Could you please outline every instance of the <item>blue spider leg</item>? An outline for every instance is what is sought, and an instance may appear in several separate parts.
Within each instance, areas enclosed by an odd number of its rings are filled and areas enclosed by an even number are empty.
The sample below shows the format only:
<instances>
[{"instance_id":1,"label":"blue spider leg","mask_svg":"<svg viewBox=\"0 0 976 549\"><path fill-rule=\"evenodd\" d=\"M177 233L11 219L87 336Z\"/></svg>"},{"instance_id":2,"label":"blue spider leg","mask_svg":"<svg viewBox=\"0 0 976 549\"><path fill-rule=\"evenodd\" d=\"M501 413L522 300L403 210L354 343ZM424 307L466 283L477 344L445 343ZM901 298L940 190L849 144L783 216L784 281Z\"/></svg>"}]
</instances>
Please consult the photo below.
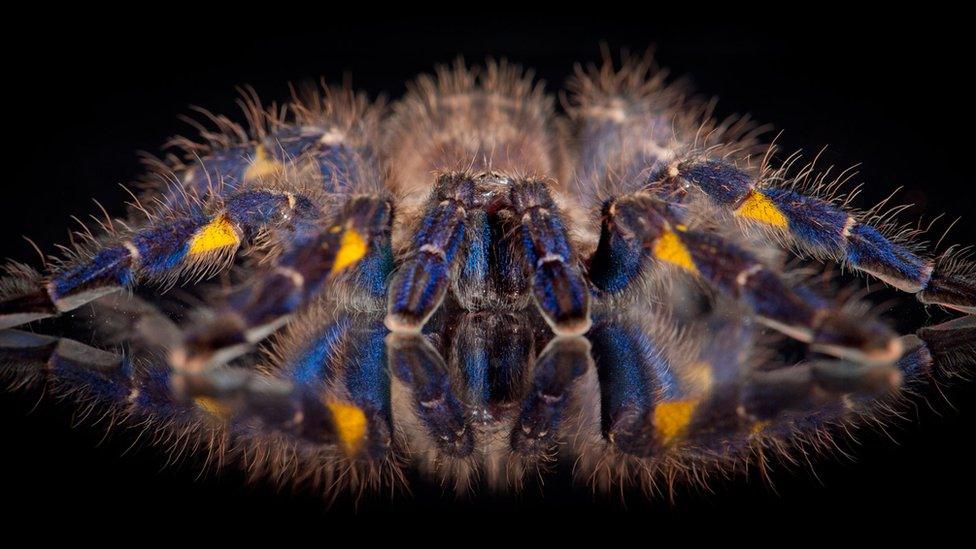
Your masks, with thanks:
<instances>
[{"instance_id":1,"label":"blue spider leg","mask_svg":"<svg viewBox=\"0 0 976 549\"><path fill-rule=\"evenodd\" d=\"M445 454L455 457L466 457L472 453L475 443L473 430L464 404L457 396L443 358L424 336L393 332L386 339L388 357L391 373L412 389L414 410L435 445Z\"/></svg>"},{"instance_id":2,"label":"blue spider leg","mask_svg":"<svg viewBox=\"0 0 976 549\"><path fill-rule=\"evenodd\" d=\"M589 295L589 287L581 272L569 241L566 229L546 184L541 181L521 181L513 184L511 195L512 208L520 217L523 246L529 269L532 274L531 289L540 312L557 335L579 335L585 333L591 325Z\"/></svg>"},{"instance_id":3,"label":"blue spider leg","mask_svg":"<svg viewBox=\"0 0 976 549\"><path fill-rule=\"evenodd\" d=\"M862 362L892 363L900 356L901 346L895 334L881 323L848 317L829 306L826 301L807 290L791 288L773 271L745 250L713 234L687 230L679 221L670 205L652 198L649 193L641 191L608 202L604 208L600 242L589 263L589 275L595 286L611 293L621 290L637 277L648 258L667 264L700 279L716 290L740 299L748 305L765 324L793 338L813 345L816 350Z\"/></svg>"},{"instance_id":4,"label":"blue spider leg","mask_svg":"<svg viewBox=\"0 0 976 549\"><path fill-rule=\"evenodd\" d=\"M217 419L235 434L264 434L278 432L310 444L343 448L348 452L349 444L358 449L365 429L365 421L359 408L337 401L325 401L320 393L306 386L296 384L280 378L260 375L248 370L224 368L200 373L174 372L169 380L178 401L189 404Z\"/></svg>"},{"instance_id":5,"label":"blue spider leg","mask_svg":"<svg viewBox=\"0 0 976 549\"><path fill-rule=\"evenodd\" d=\"M41 289L5 299L0 305L0 327L7 327L69 311L102 296L132 285L140 280L162 280L174 278L185 272L204 274L224 265L242 243L249 240L262 229L281 223L290 218L309 219L318 216L318 211L308 199L291 193L261 190L243 192L230 197L219 212L209 215L199 212L191 214L184 218L158 222L136 232L124 241L108 245L95 252L92 257L53 273Z\"/></svg>"},{"instance_id":6,"label":"blue spider leg","mask_svg":"<svg viewBox=\"0 0 976 549\"><path fill-rule=\"evenodd\" d=\"M226 362L238 356L281 326L320 292L329 281L362 263L368 268L387 268L389 262L373 260L370 255L387 256L390 243L391 205L385 198L370 196L354 196L347 201L331 224L307 223L281 234L285 249L270 268L234 292L213 320L190 331L184 341L184 345L171 353L171 363L177 368L195 370ZM387 272L361 273L361 277L385 279Z\"/></svg>"},{"instance_id":7,"label":"blue spider leg","mask_svg":"<svg viewBox=\"0 0 976 549\"><path fill-rule=\"evenodd\" d=\"M54 337L16 330L2 330L0 334L0 356L5 363L18 370L39 372L46 378L52 378L64 383L85 387L89 392L109 401L121 401L128 397L130 391L128 387L129 377L128 361L124 356L92 347L70 339Z\"/></svg>"},{"instance_id":8,"label":"blue spider leg","mask_svg":"<svg viewBox=\"0 0 976 549\"><path fill-rule=\"evenodd\" d=\"M916 294L923 303L937 304L969 314L976 313L976 280L966 274L943 268L906 247L887 238L880 232L834 204L786 189L759 187L751 176L724 162L709 160L679 164L676 169L676 176L698 187L718 205L732 212L734 217L752 225L776 232L793 241L800 249L816 255L825 255L871 275L903 291Z\"/></svg>"},{"instance_id":9,"label":"blue spider leg","mask_svg":"<svg viewBox=\"0 0 976 549\"><path fill-rule=\"evenodd\" d=\"M639 328L621 323L612 319L600 319L594 325L587 337L592 345L592 357L598 373L601 395L601 424L604 437L612 444L625 453L641 456L652 455L657 447L657 437L654 415L660 399L676 398L677 387L671 367L656 344Z\"/></svg>"},{"instance_id":10,"label":"blue spider leg","mask_svg":"<svg viewBox=\"0 0 976 549\"><path fill-rule=\"evenodd\" d=\"M310 164L325 190L330 193L343 194L366 191L359 185L382 180L377 156L374 149L368 144L358 145L350 143L350 136L338 133L327 122L281 129L265 138L261 143L278 166L295 165L300 169Z\"/></svg>"},{"instance_id":11,"label":"blue spider leg","mask_svg":"<svg viewBox=\"0 0 976 549\"><path fill-rule=\"evenodd\" d=\"M257 182L278 177L288 169L300 170L310 165L327 190L334 193L346 193L354 191L349 184L363 174L378 179L379 173L368 173L377 165L375 152L368 146L357 146L350 143L350 136L335 131L335 126L348 124L340 120L321 119L298 125L277 127L260 140L214 149L204 156L187 160L187 166L180 172L178 181L163 190L161 201L166 208L179 210L193 205L195 201L228 195ZM355 130L355 137L360 137L359 130Z\"/></svg>"},{"instance_id":12,"label":"blue spider leg","mask_svg":"<svg viewBox=\"0 0 976 549\"><path fill-rule=\"evenodd\" d=\"M114 417L151 419L156 424L164 424L171 421L194 421L200 418L200 406L174 397L170 388L169 369L154 362L141 361L137 369L128 353L120 354L95 348L71 339L46 336L15 330L0 331L0 373L6 374L11 368L18 381L17 386L26 387L43 384L45 392L50 392L60 398L69 398L87 406L98 405L101 412Z\"/></svg>"},{"instance_id":13,"label":"blue spider leg","mask_svg":"<svg viewBox=\"0 0 976 549\"><path fill-rule=\"evenodd\" d=\"M204 373L176 373L181 391L195 399L206 398L227 422L233 426L287 433L306 442L337 446L346 456L380 459L388 454L392 439L390 391L384 338L387 332L380 321L357 315L343 315L331 320L315 330L312 336L302 341L302 347L285 357L281 365L282 373L273 378L262 377L246 371L226 369L214 369Z\"/></svg>"},{"instance_id":14,"label":"blue spider leg","mask_svg":"<svg viewBox=\"0 0 976 549\"><path fill-rule=\"evenodd\" d=\"M772 437L793 438L797 432L813 431L842 420L846 416L897 390L902 380L901 365L904 359L897 364L879 365L861 365L843 361L819 361L783 366L773 370L749 372L737 380L718 385L699 399L688 399L671 407L666 413L656 410L655 421L663 436L661 441L664 448L680 446L685 450L705 457L723 459L744 454L758 439Z\"/></svg>"},{"instance_id":15,"label":"blue spider leg","mask_svg":"<svg viewBox=\"0 0 976 549\"><path fill-rule=\"evenodd\" d=\"M504 248L500 238L496 240L498 225L485 209L477 208L467 212L467 230L464 243L463 258L459 263L451 288L451 292L465 310L480 310L491 288L491 279L504 272L504 266L510 265L501 261L494 264L500 268L493 271L492 267L500 248Z\"/></svg>"},{"instance_id":16,"label":"blue spider leg","mask_svg":"<svg viewBox=\"0 0 976 549\"><path fill-rule=\"evenodd\" d=\"M451 278L462 257L468 230L468 208L477 207L475 182L470 177L449 175L441 178L435 191L436 202L427 209L411 240L410 255L399 267L390 283L386 324L391 331L409 333L418 333L447 296Z\"/></svg>"},{"instance_id":17,"label":"blue spider leg","mask_svg":"<svg viewBox=\"0 0 976 549\"><path fill-rule=\"evenodd\" d=\"M166 208L178 211L192 207L195 201L217 196L226 196L232 194L244 184L259 179L257 173L269 173L267 151L262 145L247 144L217 150L205 157L195 161L181 173L179 181L164 190L161 202Z\"/></svg>"},{"instance_id":18,"label":"blue spider leg","mask_svg":"<svg viewBox=\"0 0 976 549\"><path fill-rule=\"evenodd\" d=\"M548 448L553 443L565 416L574 383L591 366L590 343L581 336L564 337L558 336L549 343L536 360L533 369L533 378L528 393L523 399L521 409L510 435L510 445L514 451L523 454L535 454Z\"/></svg>"},{"instance_id":19,"label":"blue spider leg","mask_svg":"<svg viewBox=\"0 0 976 549\"><path fill-rule=\"evenodd\" d=\"M354 452L358 447L355 440L355 428L358 423L358 416L350 406L360 410L367 427L362 452L373 459L380 459L388 454L392 446L393 432L390 378L385 340L388 331L380 320L357 318L353 322L349 335L349 345L344 359L346 365L341 382L349 397L345 413L346 420L343 440L347 449ZM339 416L334 409L334 415Z\"/></svg>"}]
</instances>

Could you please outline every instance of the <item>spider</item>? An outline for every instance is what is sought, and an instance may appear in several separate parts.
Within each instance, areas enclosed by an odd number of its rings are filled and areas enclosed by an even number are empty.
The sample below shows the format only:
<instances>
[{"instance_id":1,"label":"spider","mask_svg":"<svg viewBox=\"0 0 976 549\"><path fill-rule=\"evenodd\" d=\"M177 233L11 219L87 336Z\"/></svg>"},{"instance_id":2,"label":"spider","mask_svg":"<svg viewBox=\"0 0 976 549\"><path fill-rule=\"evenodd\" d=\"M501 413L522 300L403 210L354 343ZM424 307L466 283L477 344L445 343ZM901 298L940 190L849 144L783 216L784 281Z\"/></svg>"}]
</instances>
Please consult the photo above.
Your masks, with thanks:
<instances>
[{"instance_id":1,"label":"spider","mask_svg":"<svg viewBox=\"0 0 976 549\"><path fill-rule=\"evenodd\" d=\"M390 383L408 386L414 401L399 428L416 455L429 455L428 434L438 452L464 459L473 453L478 435L472 425L503 417L514 423L507 442L520 453L543 454L566 417L586 418L582 410L603 409L599 433L575 439L582 446L606 439L625 454L648 457L679 440L714 453L713 430L736 423L719 447L741 444L764 427L762 418L790 403L897 386L904 372L926 364L924 343L903 338L861 308L844 305L790 267L789 254L841 264L917 296L920 301L968 314L976 312L976 278L970 265L956 255L930 256L909 230L902 230L881 212L852 210L836 187L791 157L776 168L758 127L743 118L715 121L709 106L673 83L645 57L577 69L567 91L564 115L530 72L502 61L471 70L459 62L420 79L390 108L342 86L299 90L285 107L264 109L253 95L245 96L248 130L223 117L208 115L216 130L201 127L202 142L176 139L177 153L150 162L152 175L127 221L106 220L99 235L86 230L42 272L11 263L0 297L0 328L11 328L103 302L115 291L152 282L164 287L232 270L243 280L226 291L206 293L209 311L185 326L156 322L176 392L197 395L206 409L229 418L221 399L236 394L235 418L254 417L304 438L338 444L349 455L385 456L396 439L385 394ZM753 320L825 357L783 374L748 378L746 393L769 399L752 402L740 395L742 381L730 374L755 347ZM288 378L284 387L257 387L247 370L223 368L262 344ZM647 373L665 371L669 362L703 392L718 388L711 399L666 397L676 384ZM347 386L325 401L305 389L336 359ZM497 380L490 389L468 379L466 397L455 372L474 365ZM16 348L47 348L49 341L9 335L5 341ZM588 406L568 397L577 384L590 385ZM500 367L517 362L534 364L530 370L508 374ZM600 470L600 462L583 460L584 469Z\"/></svg>"}]
</instances>

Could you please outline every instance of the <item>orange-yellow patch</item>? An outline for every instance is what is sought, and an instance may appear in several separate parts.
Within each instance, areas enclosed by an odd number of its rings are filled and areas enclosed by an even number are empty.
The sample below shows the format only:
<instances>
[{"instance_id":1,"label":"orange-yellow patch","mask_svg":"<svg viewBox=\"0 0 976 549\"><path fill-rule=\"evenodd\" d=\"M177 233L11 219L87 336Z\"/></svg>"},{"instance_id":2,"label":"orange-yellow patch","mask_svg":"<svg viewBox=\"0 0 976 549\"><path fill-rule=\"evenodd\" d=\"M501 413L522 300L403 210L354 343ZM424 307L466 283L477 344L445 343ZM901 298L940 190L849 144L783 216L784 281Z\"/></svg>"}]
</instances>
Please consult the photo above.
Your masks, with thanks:
<instances>
[{"instance_id":1,"label":"orange-yellow patch","mask_svg":"<svg viewBox=\"0 0 976 549\"><path fill-rule=\"evenodd\" d=\"M655 258L675 265L696 275L698 271L688 250L682 242L679 236L674 232L670 230L665 230L662 235L658 237L654 243L652 252Z\"/></svg>"},{"instance_id":2,"label":"orange-yellow patch","mask_svg":"<svg viewBox=\"0 0 976 549\"><path fill-rule=\"evenodd\" d=\"M350 456L358 452L365 438L367 427L366 416L360 408L352 404L339 401L331 401L327 405L332 414L338 439Z\"/></svg>"},{"instance_id":3,"label":"orange-yellow patch","mask_svg":"<svg viewBox=\"0 0 976 549\"><path fill-rule=\"evenodd\" d=\"M347 228L340 238L339 248L331 272L335 273L354 265L366 255L367 251L367 242L359 232L351 228Z\"/></svg>"},{"instance_id":4,"label":"orange-yellow patch","mask_svg":"<svg viewBox=\"0 0 976 549\"><path fill-rule=\"evenodd\" d=\"M766 196L758 191L750 191L745 201L735 210L735 214L741 217L779 228L788 228L788 220L779 208Z\"/></svg>"},{"instance_id":5,"label":"orange-yellow patch","mask_svg":"<svg viewBox=\"0 0 976 549\"><path fill-rule=\"evenodd\" d=\"M239 245L240 240L233 225L224 215L220 215L198 230L190 239L188 254L193 255L201 254L227 247Z\"/></svg>"},{"instance_id":6,"label":"orange-yellow patch","mask_svg":"<svg viewBox=\"0 0 976 549\"><path fill-rule=\"evenodd\" d=\"M654 411L652 420L655 431L665 445L675 442L681 438L687 431L698 403L695 399L665 401L658 404Z\"/></svg>"}]
</instances>

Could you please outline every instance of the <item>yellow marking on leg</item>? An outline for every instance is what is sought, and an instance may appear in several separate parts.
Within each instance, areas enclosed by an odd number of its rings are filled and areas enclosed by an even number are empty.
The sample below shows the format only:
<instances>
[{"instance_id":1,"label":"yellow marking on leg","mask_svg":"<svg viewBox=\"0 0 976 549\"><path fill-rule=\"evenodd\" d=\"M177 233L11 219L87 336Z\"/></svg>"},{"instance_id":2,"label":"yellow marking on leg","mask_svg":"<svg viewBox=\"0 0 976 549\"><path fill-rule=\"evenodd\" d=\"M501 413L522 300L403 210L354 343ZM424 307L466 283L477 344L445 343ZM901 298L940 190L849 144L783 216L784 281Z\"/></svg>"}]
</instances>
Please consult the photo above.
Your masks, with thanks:
<instances>
[{"instance_id":1,"label":"yellow marking on leg","mask_svg":"<svg viewBox=\"0 0 976 549\"><path fill-rule=\"evenodd\" d=\"M697 274L698 270L693 261L689 252L682 242L677 234L669 230L665 230L661 236L654 242L653 251L653 255L658 259L675 265L692 273Z\"/></svg>"},{"instance_id":2,"label":"yellow marking on leg","mask_svg":"<svg viewBox=\"0 0 976 549\"><path fill-rule=\"evenodd\" d=\"M243 176L245 180L252 180L267 177L278 173L283 167L280 163L270 156L263 145L258 145L255 150L255 157Z\"/></svg>"},{"instance_id":3,"label":"yellow marking on leg","mask_svg":"<svg viewBox=\"0 0 976 549\"><path fill-rule=\"evenodd\" d=\"M677 441L686 434L699 401L695 399L686 399L682 400L665 401L658 404L653 413L652 422L655 430L663 444L668 445Z\"/></svg>"},{"instance_id":4,"label":"yellow marking on leg","mask_svg":"<svg viewBox=\"0 0 976 549\"><path fill-rule=\"evenodd\" d=\"M367 242L360 233L350 227L345 230L340 239L339 249L337 253L335 261L330 273L335 273L354 265L365 256L367 249Z\"/></svg>"},{"instance_id":5,"label":"yellow marking on leg","mask_svg":"<svg viewBox=\"0 0 976 549\"><path fill-rule=\"evenodd\" d=\"M768 420L759 420L749 427L749 431L751 435L755 436L760 434L772 423Z\"/></svg>"},{"instance_id":6,"label":"yellow marking on leg","mask_svg":"<svg viewBox=\"0 0 976 549\"><path fill-rule=\"evenodd\" d=\"M326 404L332 414L338 439L349 455L353 455L358 452L365 438L367 427L366 417L363 411L353 404L337 401L332 401Z\"/></svg>"},{"instance_id":7,"label":"yellow marking on leg","mask_svg":"<svg viewBox=\"0 0 976 549\"><path fill-rule=\"evenodd\" d=\"M191 255L196 255L214 251L219 249L238 245L240 241L234 226L225 215L220 215L204 226L197 230L190 240L188 253Z\"/></svg>"},{"instance_id":8,"label":"yellow marking on leg","mask_svg":"<svg viewBox=\"0 0 976 549\"><path fill-rule=\"evenodd\" d=\"M209 414L224 420L228 419L230 416L230 406L226 403L212 397L204 396L198 396L193 398L194 403L201 409Z\"/></svg>"},{"instance_id":9,"label":"yellow marking on leg","mask_svg":"<svg viewBox=\"0 0 976 549\"><path fill-rule=\"evenodd\" d=\"M779 228L787 228L789 224L787 218L777 206L766 196L760 192L754 190L749 193L745 200L735 211L736 216L742 217Z\"/></svg>"}]
</instances>

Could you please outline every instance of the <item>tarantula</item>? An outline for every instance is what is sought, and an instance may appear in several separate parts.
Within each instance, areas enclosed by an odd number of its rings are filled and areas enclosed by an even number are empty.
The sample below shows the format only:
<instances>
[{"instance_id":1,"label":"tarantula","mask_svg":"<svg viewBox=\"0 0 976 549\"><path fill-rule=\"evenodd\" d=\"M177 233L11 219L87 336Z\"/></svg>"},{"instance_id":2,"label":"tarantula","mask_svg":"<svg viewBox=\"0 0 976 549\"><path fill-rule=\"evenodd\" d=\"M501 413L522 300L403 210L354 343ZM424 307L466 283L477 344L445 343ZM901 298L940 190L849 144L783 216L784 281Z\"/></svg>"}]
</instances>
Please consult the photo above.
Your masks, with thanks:
<instances>
[{"instance_id":1,"label":"tarantula","mask_svg":"<svg viewBox=\"0 0 976 549\"><path fill-rule=\"evenodd\" d=\"M43 274L13 263L0 298L0 327L6 328L66 313L125 287L205 278L238 265L246 280L227 291L208 294L211 313L175 330L165 347L178 389L210 396L255 388L247 380L223 378L221 366L241 356L276 331L274 358L299 386L312 380L327 362L348 358L363 370L349 378L356 387L373 387L384 374L386 359L374 354L389 351L392 376L414 387L416 422L435 432L442 451L467 456L475 443L461 400L443 388L456 384L432 338L460 356L486 332L494 353L533 356L535 342L549 342L535 360L535 380L510 441L515 449L543 446L564 413L566 385L584 375L592 359L600 369L600 383L626 380L619 394L665 391L644 378L666 358L688 361L688 372L697 372L693 357L738 364L753 342L734 328L751 319L835 359L801 370L838 393L878 381L886 388L899 382L892 364L919 361L916 349L878 320L840 304L786 269L785 250L817 260L835 261L935 304L968 314L976 312L976 276L959 258L933 258L878 211L851 211L835 189L806 169L791 171L795 157L774 169L758 128L742 118L716 122L708 105L671 83L645 58L576 70L563 116L531 73L501 61L473 71L459 63L418 79L405 97L388 108L344 87L298 92L284 108L266 110L248 96L249 132L224 117L210 116L218 130L202 129L203 142L178 139L179 153L152 163L155 176L127 223L107 221L103 235L87 233ZM352 455L381 438L370 454L384 455L392 441L390 422L376 419L376 399L350 389L321 408L285 388L287 414L266 401L258 407L304 436L333 438ZM681 399L666 407L604 390L604 434L623 451L643 456L686 435L692 423L707 431L694 400ZM688 326L677 349L652 360L646 342L676 326ZM335 343L350 328L365 334L353 348ZM700 406L708 418L719 420L716 406ZM478 315L489 312L507 318L501 323ZM500 410L479 408L486 417Z\"/></svg>"}]
</instances>

